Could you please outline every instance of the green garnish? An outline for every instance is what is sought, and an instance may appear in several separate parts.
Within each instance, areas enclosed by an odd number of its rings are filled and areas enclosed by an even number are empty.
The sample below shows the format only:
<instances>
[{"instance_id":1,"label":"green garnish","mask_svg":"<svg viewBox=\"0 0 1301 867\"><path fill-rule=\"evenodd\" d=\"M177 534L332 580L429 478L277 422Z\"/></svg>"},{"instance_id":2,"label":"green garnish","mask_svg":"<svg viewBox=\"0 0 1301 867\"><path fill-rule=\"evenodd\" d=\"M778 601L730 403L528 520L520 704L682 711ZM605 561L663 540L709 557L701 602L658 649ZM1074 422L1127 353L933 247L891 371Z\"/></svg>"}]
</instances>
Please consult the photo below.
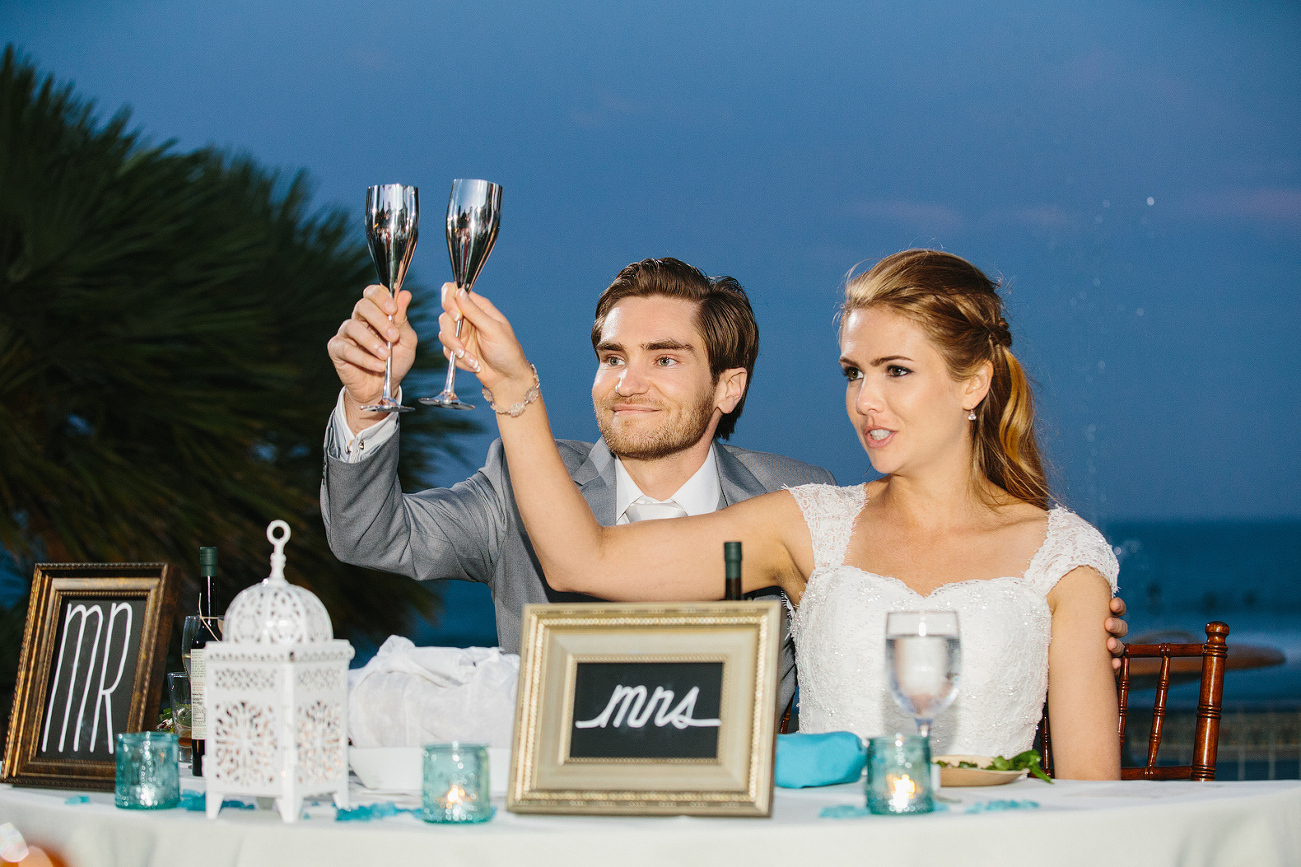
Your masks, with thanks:
<instances>
[{"instance_id":1,"label":"green garnish","mask_svg":"<svg viewBox=\"0 0 1301 867\"><path fill-rule=\"evenodd\" d=\"M959 761L956 768L965 768L995 771L1012 771L1027 770L1037 778L1051 784L1053 781L1046 775L1041 766L1041 758L1037 751L1032 749L1021 753L1009 759L1000 755L993 757L989 765L980 769L976 763L968 761ZM942 760L935 763L941 767L955 767Z\"/></svg>"}]
</instances>

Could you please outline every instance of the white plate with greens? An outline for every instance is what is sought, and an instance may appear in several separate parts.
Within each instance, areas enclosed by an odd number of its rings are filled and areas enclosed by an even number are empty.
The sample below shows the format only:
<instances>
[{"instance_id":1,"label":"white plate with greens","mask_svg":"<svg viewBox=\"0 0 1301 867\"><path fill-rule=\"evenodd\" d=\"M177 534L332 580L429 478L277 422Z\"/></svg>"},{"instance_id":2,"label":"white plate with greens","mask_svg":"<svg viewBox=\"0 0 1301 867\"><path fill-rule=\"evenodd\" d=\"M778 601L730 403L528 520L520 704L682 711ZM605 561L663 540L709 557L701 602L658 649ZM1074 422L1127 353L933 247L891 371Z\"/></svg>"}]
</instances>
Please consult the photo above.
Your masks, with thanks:
<instances>
[{"instance_id":1,"label":"white plate with greens","mask_svg":"<svg viewBox=\"0 0 1301 867\"><path fill-rule=\"evenodd\" d=\"M941 783L942 787L966 787L991 786L1007 784L1023 778L1029 773L1029 769L998 770L990 769L995 757L970 755L945 755L935 757L934 762L941 765L940 769Z\"/></svg>"}]
</instances>

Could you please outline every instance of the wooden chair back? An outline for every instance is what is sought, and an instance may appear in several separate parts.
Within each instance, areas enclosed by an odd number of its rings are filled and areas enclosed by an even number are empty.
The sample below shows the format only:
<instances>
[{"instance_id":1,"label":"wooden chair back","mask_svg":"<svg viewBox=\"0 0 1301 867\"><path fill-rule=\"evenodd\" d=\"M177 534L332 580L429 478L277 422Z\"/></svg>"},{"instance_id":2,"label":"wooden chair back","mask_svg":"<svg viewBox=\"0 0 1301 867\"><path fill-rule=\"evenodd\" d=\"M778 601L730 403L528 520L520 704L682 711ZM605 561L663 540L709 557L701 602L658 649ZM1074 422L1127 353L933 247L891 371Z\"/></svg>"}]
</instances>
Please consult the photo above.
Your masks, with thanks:
<instances>
[{"instance_id":1,"label":"wooden chair back","mask_svg":"<svg viewBox=\"0 0 1301 867\"><path fill-rule=\"evenodd\" d=\"M1142 779L1172 780L1183 779L1206 781L1215 780L1224 675L1227 663L1227 637L1231 629L1222 621L1211 621L1205 628L1206 644L1167 644L1127 645L1117 677L1119 713L1118 734L1123 751L1125 739L1131 674L1146 666L1142 663L1132 665L1133 660L1159 660L1152 673L1156 674L1156 691L1145 764L1137 767L1121 767L1121 778L1125 780ZM1156 762L1164 727L1172 659L1201 657L1200 691L1195 724L1191 765L1157 767ZM1046 706L1036 744L1042 756L1044 769L1052 776L1051 734Z\"/></svg>"},{"instance_id":2,"label":"wooden chair back","mask_svg":"<svg viewBox=\"0 0 1301 867\"><path fill-rule=\"evenodd\" d=\"M1129 645L1122 657L1119 679L1119 736L1123 746L1126 726L1131 659L1159 659L1160 663L1146 761L1142 767L1122 768L1122 779L1176 779L1215 780L1224 675L1227 664L1227 637L1231 629L1222 621L1211 621L1205 628L1207 639L1204 645L1185 644ZM1196 716L1191 765L1174 767L1157 767L1156 762L1165 716L1172 658L1198 656L1202 658L1201 685Z\"/></svg>"}]
</instances>

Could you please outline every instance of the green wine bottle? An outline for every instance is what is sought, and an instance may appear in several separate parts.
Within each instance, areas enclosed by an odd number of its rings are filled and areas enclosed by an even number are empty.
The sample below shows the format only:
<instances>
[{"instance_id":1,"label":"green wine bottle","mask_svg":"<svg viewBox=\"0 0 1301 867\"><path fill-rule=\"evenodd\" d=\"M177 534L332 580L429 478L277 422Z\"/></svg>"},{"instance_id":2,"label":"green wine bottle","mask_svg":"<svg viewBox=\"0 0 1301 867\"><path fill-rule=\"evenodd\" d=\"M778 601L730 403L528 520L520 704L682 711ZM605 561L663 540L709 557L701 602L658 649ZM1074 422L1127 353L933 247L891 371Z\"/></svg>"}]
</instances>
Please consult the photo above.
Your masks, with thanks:
<instances>
[{"instance_id":1,"label":"green wine bottle","mask_svg":"<svg viewBox=\"0 0 1301 867\"><path fill-rule=\"evenodd\" d=\"M724 601L742 600L741 562L742 558L742 543L738 541L724 542L725 578L725 586Z\"/></svg>"},{"instance_id":2,"label":"green wine bottle","mask_svg":"<svg viewBox=\"0 0 1301 867\"><path fill-rule=\"evenodd\" d=\"M217 547L201 547L198 604L198 628L194 630L188 647L191 693L192 771L195 777L202 777L207 723L205 698L206 692L206 661L204 657L204 648L208 641L220 639L218 620L220 616L216 599Z\"/></svg>"}]
</instances>

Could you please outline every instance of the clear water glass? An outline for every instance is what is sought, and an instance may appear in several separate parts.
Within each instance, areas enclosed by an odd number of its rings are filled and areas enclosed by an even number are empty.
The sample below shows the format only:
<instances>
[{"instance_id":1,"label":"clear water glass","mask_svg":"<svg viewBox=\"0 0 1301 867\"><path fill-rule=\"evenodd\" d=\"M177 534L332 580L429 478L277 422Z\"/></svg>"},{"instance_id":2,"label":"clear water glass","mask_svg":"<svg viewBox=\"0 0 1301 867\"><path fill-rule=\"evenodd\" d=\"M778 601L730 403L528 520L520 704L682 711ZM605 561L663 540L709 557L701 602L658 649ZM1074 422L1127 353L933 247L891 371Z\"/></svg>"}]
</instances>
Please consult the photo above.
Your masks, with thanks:
<instances>
[{"instance_id":1,"label":"clear water glass","mask_svg":"<svg viewBox=\"0 0 1301 867\"><path fill-rule=\"evenodd\" d=\"M163 809L177 807L180 801L178 741L174 734L162 732L119 733L116 743L115 803L117 807L129 809Z\"/></svg>"},{"instance_id":2,"label":"clear water glass","mask_svg":"<svg viewBox=\"0 0 1301 867\"><path fill-rule=\"evenodd\" d=\"M933 720L952 703L957 694L961 666L960 643L957 612L949 611L923 611L919 612L892 612L888 614L886 628L886 658L887 674L893 696L899 707L915 719L919 734L928 738Z\"/></svg>"},{"instance_id":3,"label":"clear water glass","mask_svg":"<svg viewBox=\"0 0 1301 867\"><path fill-rule=\"evenodd\" d=\"M877 814L907 814L933 812L930 745L928 736L898 734L893 736L870 738L867 742L867 767L866 784L867 806L870 812Z\"/></svg>"},{"instance_id":4,"label":"clear water glass","mask_svg":"<svg viewBox=\"0 0 1301 867\"><path fill-rule=\"evenodd\" d=\"M191 653L196 635L202 630L206 630L208 634L207 640L221 640L224 630L224 614L214 618L207 618L196 615L188 615L184 618L182 630L181 656L186 675L190 674Z\"/></svg>"},{"instance_id":5,"label":"clear water glass","mask_svg":"<svg viewBox=\"0 0 1301 867\"><path fill-rule=\"evenodd\" d=\"M489 757L486 745L453 742L425 745L423 757L422 795L423 817L425 821L439 823L474 823L487 821L493 814L490 791Z\"/></svg>"},{"instance_id":6,"label":"clear water glass","mask_svg":"<svg viewBox=\"0 0 1301 867\"><path fill-rule=\"evenodd\" d=\"M174 733L178 740L180 761L187 763L191 761L192 736L192 712L190 682L188 676L183 672L172 672L167 674L168 686Z\"/></svg>"}]
</instances>

